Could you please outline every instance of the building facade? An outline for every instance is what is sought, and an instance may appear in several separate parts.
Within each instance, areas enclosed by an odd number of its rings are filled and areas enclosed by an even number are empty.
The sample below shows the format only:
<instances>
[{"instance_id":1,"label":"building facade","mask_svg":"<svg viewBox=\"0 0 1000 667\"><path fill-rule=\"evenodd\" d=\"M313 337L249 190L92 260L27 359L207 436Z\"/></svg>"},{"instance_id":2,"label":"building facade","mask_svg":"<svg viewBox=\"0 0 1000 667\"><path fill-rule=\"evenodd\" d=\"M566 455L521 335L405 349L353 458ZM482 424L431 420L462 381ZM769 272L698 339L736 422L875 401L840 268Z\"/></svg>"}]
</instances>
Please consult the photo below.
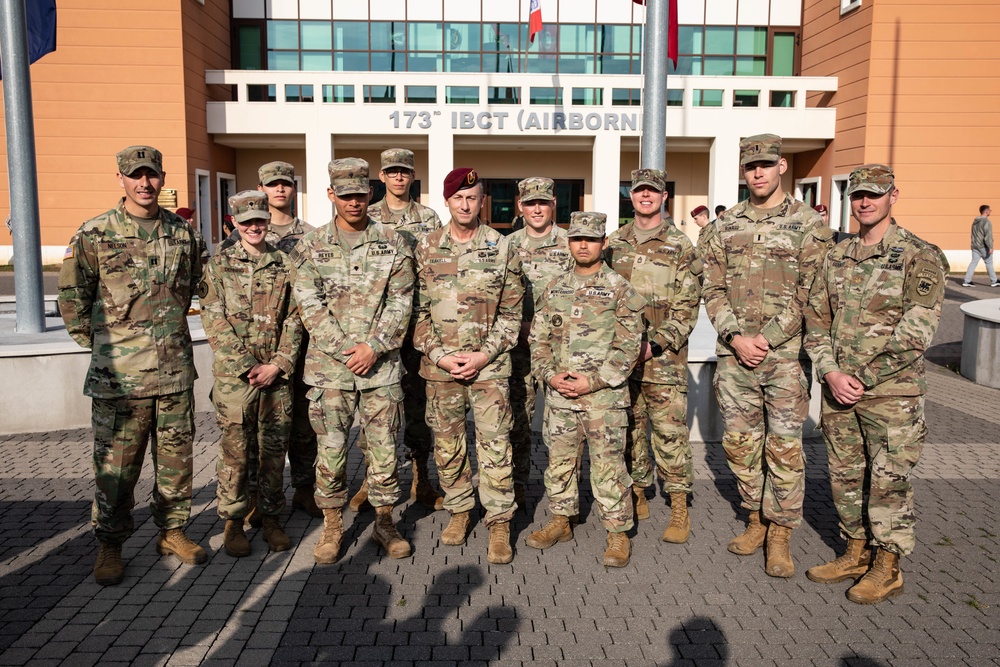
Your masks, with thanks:
<instances>
[{"instance_id":1,"label":"building facade","mask_svg":"<svg viewBox=\"0 0 1000 667\"><path fill-rule=\"evenodd\" d=\"M556 179L560 222L579 209L606 211L612 221L631 217L626 185L631 170L640 167L643 7L628 0L542 0L543 31L528 40L528 0L172 0L148 10L120 0L60 0L58 50L32 66L44 260L57 263L66 242L81 221L113 205L119 195L112 155L124 145L149 142L164 151L169 205L195 207L205 238L218 243L228 194L256 186L258 165L278 158L295 164L300 179L298 214L318 225L331 218L326 165L334 157L358 156L376 166L383 149L401 145L415 151L419 199L442 213L442 179L454 166L474 166L484 179L488 198L483 218L504 229L514 216L515 183L526 176L543 175ZM673 218L693 238L698 232L686 213L700 204L733 206L743 195L738 164L739 138L766 131L783 135L788 163L785 187L810 203L828 205L836 229L852 229L842 194L851 168L867 161L890 162L903 194L895 212L903 224L945 249L956 269L968 262L968 224L998 190L997 69L995 56L975 55L996 48L1000 10L985 0L965 2L967 11L909 0L679 0L679 60L668 76L666 161ZM0 261L10 261L10 238L0 231Z\"/></svg>"}]
</instances>

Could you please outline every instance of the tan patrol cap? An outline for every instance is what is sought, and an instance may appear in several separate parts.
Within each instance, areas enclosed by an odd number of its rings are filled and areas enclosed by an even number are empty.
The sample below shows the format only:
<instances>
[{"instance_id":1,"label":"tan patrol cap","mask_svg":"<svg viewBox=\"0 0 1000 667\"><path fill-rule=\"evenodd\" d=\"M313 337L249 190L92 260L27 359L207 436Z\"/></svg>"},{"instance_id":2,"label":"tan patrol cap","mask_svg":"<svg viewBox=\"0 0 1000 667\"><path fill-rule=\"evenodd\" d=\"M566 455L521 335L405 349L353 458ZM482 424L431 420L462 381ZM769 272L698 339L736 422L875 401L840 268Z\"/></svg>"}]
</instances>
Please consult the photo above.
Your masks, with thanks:
<instances>
[{"instance_id":1,"label":"tan patrol cap","mask_svg":"<svg viewBox=\"0 0 1000 667\"><path fill-rule=\"evenodd\" d=\"M662 193L666 188L667 171L658 169L644 168L645 169L632 170L631 175L632 182L631 191L635 190L642 185L647 185Z\"/></svg>"},{"instance_id":2,"label":"tan patrol cap","mask_svg":"<svg viewBox=\"0 0 1000 667\"><path fill-rule=\"evenodd\" d=\"M228 202L235 222L239 223L254 219L270 220L267 194L258 190L244 190L228 198Z\"/></svg>"},{"instance_id":3,"label":"tan patrol cap","mask_svg":"<svg viewBox=\"0 0 1000 667\"><path fill-rule=\"evenodd\" d=\"M522 180L518 184L518 189L519 197L522 202L537 200L555 201L554 188L554 180L543 177L530 177Z\"/></svg>"},{"instance_id":4,"label":"tan patrol cap","mask_svg":"<svg viewBox=\"0 0 1000 667\"><path fill-rule=\"evenodd\" d=\"M370 193L369 174L369 166L366 160L358 158L345 158L332 160L328 166L331 187L337 196L349 194L366 194Z\"/></svg>"},{"instance_id":5,"label":"tan patrol cap","mask_svg":"<svg viewBox=\"0 0 1000 667\"><path fill-rule=\"evenodd\" d=\"M571 213L569 227L567 233L568 237L604 238L605 234L605 228L607 217L605 213L595 212L576 211Z\"/></svg>"},{"instance_id":6,"label":"tan patrol cap","mask_svg":"<svg viewBox=\"0 0 1000 667\"><path fill-rule=\"evenodd\" d=\"M156 172L159 176L163 176L162 161L162 155L160 151L150 146L139 145L126 148L116 154L116 159L119 173L125 176L129 176L137 170L146 166Z\"/></svg>"},{"instance_id":7,"label":"tan patrol cap","mask_svg":"<svg viewBox=\"0 0 1000 667\"><path fill-rule=\"evenodd\" d=\"M740 143L740 163L741 167L754 162L778 162L782 156L781 152L782 138L773 134L761 134L744 138Z\"/></svg>"},{"instance_id":8,"label":"tan patrol cap","mask_svg":"<svg viewBox=\"0 0 1000 667\"><path fill-rule=\"evenodd\" d=\"M405 168L415 172L414 153L408 149L398 148L392 148L384 151L380 154L381 162L381 169L384 170L395 167Z\"/></svg>"},{"instance_id":9,"label":"tan patrol cap","mask_svg":"<svg viewBox=\"0 0 1000 667\"><path fill-rule=\"evenodd\" d=\"M281 161L275 161L264 164L258 169L259 181L262 185L268 185L277 181L286 181L294 185L295 183L295 170L293 165L289 163Z\"/></svg>"},{"instance_id":10,"label":"tan patrol cap","mask_svg":"<svg viewBox=\"0 0 1000 667\"><path fill-rule=\"evenodd\" d=\"M851 172L846 195L850 196L854 191L862 191L881 195L891 191L894 187L894 173L891 167L880 164L868 164L860 167Z\"/></svg>"}]
</instances>

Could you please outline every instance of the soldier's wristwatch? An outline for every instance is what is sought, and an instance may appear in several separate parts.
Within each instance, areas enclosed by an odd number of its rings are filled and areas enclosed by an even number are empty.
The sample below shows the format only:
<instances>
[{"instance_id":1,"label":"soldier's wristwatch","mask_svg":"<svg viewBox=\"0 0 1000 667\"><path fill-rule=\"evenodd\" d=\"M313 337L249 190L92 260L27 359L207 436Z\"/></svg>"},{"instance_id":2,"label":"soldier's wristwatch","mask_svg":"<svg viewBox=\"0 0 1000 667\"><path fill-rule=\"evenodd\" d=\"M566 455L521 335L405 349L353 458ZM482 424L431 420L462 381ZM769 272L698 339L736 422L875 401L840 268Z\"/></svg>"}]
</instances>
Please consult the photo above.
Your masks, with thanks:
<instances>
[{"instance_id":1,"label":"soldier's wristwatch","mask_svg":"<svg viewBox=\"0 0 1000 667\"><path fill-rule=\"evenodd\" d=\"M734 338L738 335L742 335L741 331L731 331L724 336L724 340L727 345L731 345Z\"/></svg>"}]
</instances>

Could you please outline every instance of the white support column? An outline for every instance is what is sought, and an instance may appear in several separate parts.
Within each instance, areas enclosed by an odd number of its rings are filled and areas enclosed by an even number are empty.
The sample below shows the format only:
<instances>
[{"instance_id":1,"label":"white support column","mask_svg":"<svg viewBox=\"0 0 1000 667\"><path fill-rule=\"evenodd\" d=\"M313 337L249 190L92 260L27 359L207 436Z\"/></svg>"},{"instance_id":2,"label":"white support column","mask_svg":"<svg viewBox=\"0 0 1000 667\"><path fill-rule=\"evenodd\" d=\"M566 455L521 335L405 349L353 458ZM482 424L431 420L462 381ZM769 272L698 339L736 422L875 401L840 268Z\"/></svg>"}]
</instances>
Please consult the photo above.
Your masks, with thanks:
<instances>
[{"instance_id":1,"label":"white support column","mask_svg":"<svg viewBox=\"0 0 1000 667\"><path fill-rule=\"evenodd\" d=\"M606 229L608 234L618 228L621 138L618 133L604 132L596 134L594 142L592 173L592 198L594 211L605 213L609 217Z\"/></svg>"},{"instance_id":2,"label":"white support column","mask_svg":"<svg viewBox=\"0 0 1000 667\"><path fill-rule=\"evenodd\" d=\"M436 128L429 133L428 140L428 180L429 206L437 212L443 223L448 224L450 217L443 195L443 185L445 178L454 167L454 141L451 129L439 122ZM474 167L477 165L466 165Z\"/></svg>"},{"instance_id":3,"label":"white support column","mask_svg":"<svg viewBox=\"0 0 1000 667\"><path fill-rule=\"evenodd\" d=\"M709 207L712 211L714 216L714 207L720 204L724 205L728 208L738 203L739 181L739 145L740 137L736 135L721 135L715 137L710 152L708 193Z\"/></svg>"},{"instance_id":4,"label":"white support column","mask_svg":"<svg viewBox=\"0 0 1000 667\"><path fill-rule=\"evenodd\" d=\"M322 131L306 132L306 178L305 182L306 194L306 209L307 215L304 219L315 227L323 226L333 218L333 206L327 195L329 184L328 164L333 158L333 139L329 132Z\"/></svg>"}]
</instances>

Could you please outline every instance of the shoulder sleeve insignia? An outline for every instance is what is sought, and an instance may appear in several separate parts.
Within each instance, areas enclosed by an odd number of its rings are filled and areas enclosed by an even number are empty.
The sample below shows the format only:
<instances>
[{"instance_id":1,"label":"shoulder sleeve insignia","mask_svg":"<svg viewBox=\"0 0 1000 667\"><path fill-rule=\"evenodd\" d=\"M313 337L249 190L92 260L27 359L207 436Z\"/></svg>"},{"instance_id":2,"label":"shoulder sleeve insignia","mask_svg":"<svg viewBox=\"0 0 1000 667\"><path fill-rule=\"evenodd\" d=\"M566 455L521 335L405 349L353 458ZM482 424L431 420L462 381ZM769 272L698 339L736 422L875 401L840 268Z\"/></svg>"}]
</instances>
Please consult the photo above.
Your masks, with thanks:
<instances>
[{"instance_id":1,"label":"shoulder sleeve insignia","mask_svg":"<svg viewBox=\"0 0 1000 667\"><path fill-rule=\"evenodd\" d=\"M197 292L199 299L204 299L208 295L209 291L209 286L207 280L202 279L199 284Z\"/></svg>"},{"instance_id":2,"label":"shoulder sleeve insignia","mask_svg":"<svg viewBox=\"0 0 1000 667\"><path fill-rule=\"evenodd\" d=\"M74 257L74 246L70 245L66 247L64 254L63 261L70 259Z\"/></svg>"}]
</instances>

